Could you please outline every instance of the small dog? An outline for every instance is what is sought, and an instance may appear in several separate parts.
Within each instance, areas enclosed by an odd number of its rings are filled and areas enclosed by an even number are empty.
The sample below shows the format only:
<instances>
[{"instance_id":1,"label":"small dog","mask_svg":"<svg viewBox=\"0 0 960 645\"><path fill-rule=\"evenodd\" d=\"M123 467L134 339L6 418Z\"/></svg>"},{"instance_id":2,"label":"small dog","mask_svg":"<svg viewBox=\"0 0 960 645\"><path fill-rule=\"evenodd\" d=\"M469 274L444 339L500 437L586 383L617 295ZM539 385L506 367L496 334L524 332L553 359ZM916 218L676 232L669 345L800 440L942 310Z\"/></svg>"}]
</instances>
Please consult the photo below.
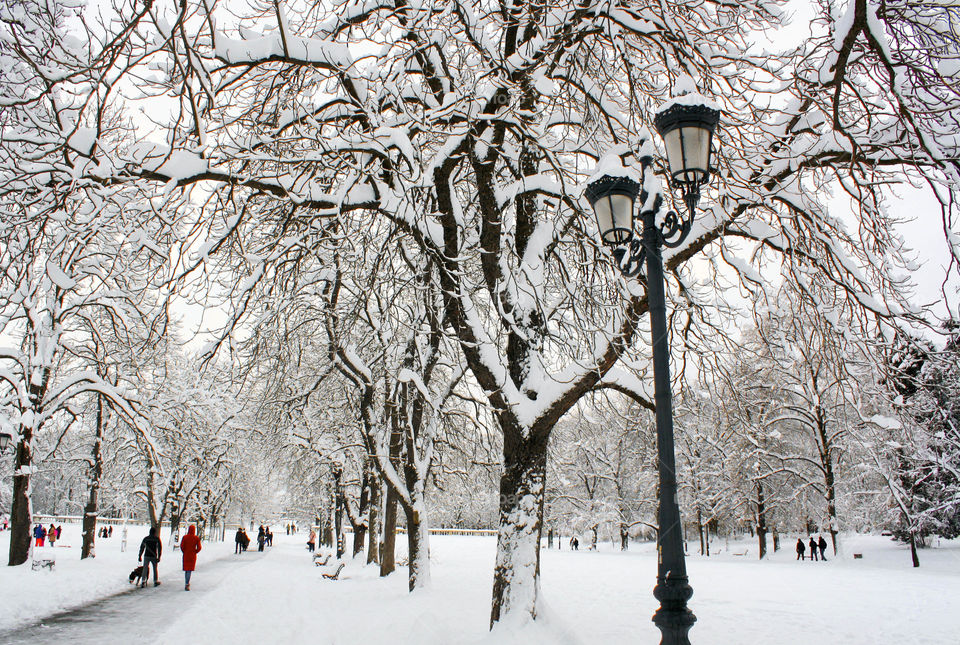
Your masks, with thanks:
<instances>
[{"instance_id":1,"label":"small dog","mask_svg":"<svg viewBox=\"0 0 960 645\"><path fill-rule=\"evenodd\" d=\"M144 568L142 565L137 567L130 573L129 580L132 583L136 585L140 585L143 580Z\"/></svg>"}]
</instances>

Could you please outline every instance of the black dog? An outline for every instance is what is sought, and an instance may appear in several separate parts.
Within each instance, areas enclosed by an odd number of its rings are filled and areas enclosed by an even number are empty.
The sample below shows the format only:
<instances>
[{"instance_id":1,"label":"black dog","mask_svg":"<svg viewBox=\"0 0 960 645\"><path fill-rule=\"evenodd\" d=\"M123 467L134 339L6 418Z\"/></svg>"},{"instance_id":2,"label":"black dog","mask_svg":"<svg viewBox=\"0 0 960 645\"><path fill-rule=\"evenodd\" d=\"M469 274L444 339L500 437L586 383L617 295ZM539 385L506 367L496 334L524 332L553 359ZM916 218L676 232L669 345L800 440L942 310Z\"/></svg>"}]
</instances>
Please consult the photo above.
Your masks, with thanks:
<instances>
[{"instance_id":1,"label":"black dog","mask_svg":"<svg viewBox=\"0 0 960 645\"><path fill-rule=\"evenodd\" d=\"M142 565L137 567L130 573L129 580L132 583L139 585L142 583L144 572L144 568Z\"/></svg>"}]
</instances>

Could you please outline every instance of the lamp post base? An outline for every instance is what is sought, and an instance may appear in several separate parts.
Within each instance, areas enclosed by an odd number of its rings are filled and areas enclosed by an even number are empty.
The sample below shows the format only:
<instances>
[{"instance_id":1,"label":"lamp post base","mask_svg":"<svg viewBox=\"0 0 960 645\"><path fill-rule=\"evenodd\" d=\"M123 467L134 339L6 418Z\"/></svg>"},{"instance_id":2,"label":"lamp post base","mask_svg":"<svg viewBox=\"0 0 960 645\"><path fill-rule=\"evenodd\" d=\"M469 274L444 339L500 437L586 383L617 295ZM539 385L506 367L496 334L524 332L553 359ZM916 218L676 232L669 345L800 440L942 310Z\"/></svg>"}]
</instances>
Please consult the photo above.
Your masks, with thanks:
<instances>
[{"instance_id":1,"label":"lamp post base","mask_svg":"<svg viewBox=\"0 0 960 645\"><path fill-rule=\"evenodd\" d=\"M662 636L661 645L691 645L687 634L697 620L695 616L687 606L687 601L694 595L686 577L678 577L665 580L660 579L654 590L654 595L662 604L653 617L653 621L661 631Z\"/></svg>"}]
</instances>

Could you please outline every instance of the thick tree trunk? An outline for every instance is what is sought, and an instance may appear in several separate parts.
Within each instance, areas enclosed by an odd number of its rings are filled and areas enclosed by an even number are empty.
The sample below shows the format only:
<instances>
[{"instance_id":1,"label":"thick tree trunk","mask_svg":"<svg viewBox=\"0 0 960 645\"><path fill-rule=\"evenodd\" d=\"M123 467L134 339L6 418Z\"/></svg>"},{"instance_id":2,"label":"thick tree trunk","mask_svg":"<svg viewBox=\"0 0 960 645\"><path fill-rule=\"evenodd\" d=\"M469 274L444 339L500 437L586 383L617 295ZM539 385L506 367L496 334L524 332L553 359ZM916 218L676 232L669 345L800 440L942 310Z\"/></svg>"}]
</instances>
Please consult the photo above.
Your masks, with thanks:
<instances>
[{"instance_id":1,"label":"thick tree trunk","mask_svg":"<svg viewBox=\"0 0 960 645\"><path fill-rule=\"evenodd\" d=\"M369 536L369 541L367 549L367 564L375 563L379 563L380 559L379 553L380 547L380 524L381 490L381 484L378 477L375 475L371 477L370 486L370 495L368 523L369 528L368 532Z\"/></svg>"},{"instance_id":2,"label":"thick tree trunk","mask_svg":"<svg viewBox=\"0 0 960 645\"><path fill-rule=\"evenodd\" d=\"M504 428L504 470L500 484L499 529L491 614L491 627L510 614L535 619L538 611L540 562L539 546L542 532L546 466L546 436L539 438L524 438L517 429Z\"/></svg>"},{"instance_id":3,"label":"thick tree trunk","mask_svg":"<svg viewBox=\"0 0 960 645\"><path fill-rule=\"evenodd\" d=\"M32 510L30 488L30 477L32 462L32 428L20 426L19 431L20 439L16 447L14 465L12 505L10 515L10 523L9 566L21 565L29 559L31 540Z\"/></svg>"},{"instance_id":4,"label":"thick tree trunk","mask_svg":"<svg viewBox=\"0 0 960 645\"><path fill-rule=\"evenodd\" d=\"M97 521L99 491L103 472L102 445L106 420L102 395L98 394L96 398L97 402L96 423L96 432L91 453L90 481L88 499L84 509L84 514L82 522L82 536L81 559L95 556L95 544Z\"/></svg>"},{"instance_id":5,"label":"thick tree trunk","mask_svg":"<svg viewBox=\"0 0 960 645\"><path fill-rule=\"evenodd\" d=\"M914 568L918 568L920 565L918 557L916 541L915 534L912 530L910 533L910 544L911 550L912 564Z\"/></svg>"},{"instance_id":6,"label":"thick tree trunk","mask_svg":"<svg viewBox=\"0 0 960 645\"><path fill-rule=\"evenodd\" d=\"M380 576L386 576L392 573L396 567L395 559L396 529L398 500L398 496L391 487L387 486L387 490L383 524L382 557L380 563Z\"/></svg>"},{"instance_id":7,"label":"thick tree trunk","mask_svg":"<svg viewBox=\"0 0 960 645\"><path fill-rule=\"evenodd\" d=\"M429 557L429 539L428 524L424 512L416 507L423 507L423 502L421 498L413 509L405 509L409 561L408 576L408 587L409 591L429 588L431 580Z\"/></svg>"}]
</instances>

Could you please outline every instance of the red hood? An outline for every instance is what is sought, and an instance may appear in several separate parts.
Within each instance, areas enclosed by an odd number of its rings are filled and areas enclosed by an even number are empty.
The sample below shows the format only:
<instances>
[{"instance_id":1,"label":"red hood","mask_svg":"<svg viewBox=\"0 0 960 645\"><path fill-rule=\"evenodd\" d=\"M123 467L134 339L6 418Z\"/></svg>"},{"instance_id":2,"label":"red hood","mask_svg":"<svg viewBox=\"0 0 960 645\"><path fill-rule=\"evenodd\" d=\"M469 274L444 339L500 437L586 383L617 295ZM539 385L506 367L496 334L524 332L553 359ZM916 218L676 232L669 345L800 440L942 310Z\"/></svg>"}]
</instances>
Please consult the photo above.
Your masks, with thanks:
<instances>
[{"instance_id":1,"label":"red hood","mask_svg":"<svg viewBox=\"0 0 960 645\"><path fill-rule=\"evenodd\" d=\"M195 535L196 531L195 526L191 524L188 528L188 530L187 534L190 535Z\"/></svg>"}]
</instances>

